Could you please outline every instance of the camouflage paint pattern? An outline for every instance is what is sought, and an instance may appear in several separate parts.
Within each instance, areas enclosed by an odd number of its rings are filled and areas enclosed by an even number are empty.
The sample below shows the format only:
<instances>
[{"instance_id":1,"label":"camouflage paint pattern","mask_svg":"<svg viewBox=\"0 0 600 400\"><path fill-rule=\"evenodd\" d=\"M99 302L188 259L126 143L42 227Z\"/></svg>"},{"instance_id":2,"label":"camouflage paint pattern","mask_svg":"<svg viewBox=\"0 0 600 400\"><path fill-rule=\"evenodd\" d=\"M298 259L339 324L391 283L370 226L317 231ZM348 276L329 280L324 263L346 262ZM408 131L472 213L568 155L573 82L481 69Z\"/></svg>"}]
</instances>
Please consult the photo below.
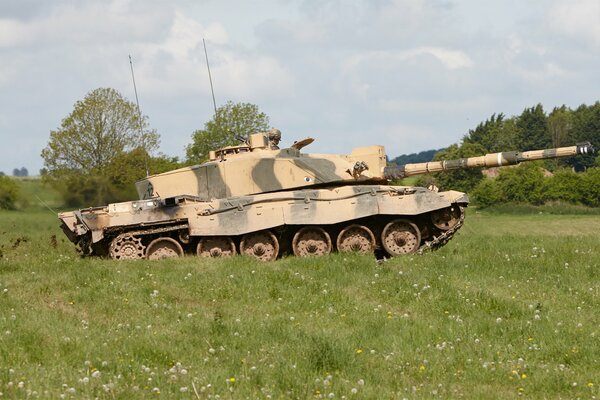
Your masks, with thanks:
<instances>
[{"instance_id":1,"label":"camouflage paint pattern","mask_svg":"<svg viewBox=\"0 0 600 400\"><path fill-rule=\"evenodd\" d=\"M320 154L302 154L300 149L313 141L310 137L284 149L276 149L265 133L251 135L245 145L229 147L211 152L209 162L148 177L135 184L141 200L110 204L106 206L61 213L62 228L69 239L87 251L105 253L112 240L124 233L155 238L167 235L190 247L201 238L215 236L235 238L255 232L274 229L289 235L304 226L320 226L334 234L350 224L360 222L377 234L377 246L384 240L378 236L392 221L402 219L398 226L414 225L418 231L410 232L418 244L432 240L445 244L463 222L462 209L468 205L468 198L464 193L453 191L439 192L419 187L389 186L387 180L419 174L456 169L510 165L523 161L570 156L594 150L589 144L561 148L523 152L503 152L468 158L398 166L386 166L386 158L383 146L371 146L354 149L350 155ZM456 224L456 229L448 228L447 223ZM138 245L130 240L124 246Z\"/></svg>"}]
</instances>

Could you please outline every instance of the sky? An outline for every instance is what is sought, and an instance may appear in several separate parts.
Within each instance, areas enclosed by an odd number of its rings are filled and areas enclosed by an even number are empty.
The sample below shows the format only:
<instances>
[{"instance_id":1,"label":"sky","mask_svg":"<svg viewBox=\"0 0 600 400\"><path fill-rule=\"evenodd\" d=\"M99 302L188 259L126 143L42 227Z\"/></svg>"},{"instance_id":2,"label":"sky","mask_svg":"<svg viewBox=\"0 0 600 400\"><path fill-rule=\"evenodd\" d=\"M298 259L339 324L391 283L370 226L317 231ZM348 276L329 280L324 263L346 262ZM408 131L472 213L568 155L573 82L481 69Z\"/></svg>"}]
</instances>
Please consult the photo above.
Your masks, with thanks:
<instances>
[{"instance_id":1,"label":"sky","mask_svg":"<svg viewBox=\"0 0 600 400\"><path fill-rule=\"evenodd\" d=\"M468 131L495 113L518 115L524 109L541 103L547 111L564 104L572 108L600 100L600 0L257 0L253 1L201 0L0 0L0 171L10 175L14 169L24 167L35 176L44 165L40 153L78 100L97 87L111 87L135 102L128 55L132 56L141 111L161 136L160 153L183 159L193 131L201 129L214 113L202 41L206 41L217 106L229 101L254 103L270 117L270 124L282 130L284 147L307 136L317 138L304 152L348 153L355 147L381 143L390 157L442 147L459 142Z\"/></svg>"}]
</instances>

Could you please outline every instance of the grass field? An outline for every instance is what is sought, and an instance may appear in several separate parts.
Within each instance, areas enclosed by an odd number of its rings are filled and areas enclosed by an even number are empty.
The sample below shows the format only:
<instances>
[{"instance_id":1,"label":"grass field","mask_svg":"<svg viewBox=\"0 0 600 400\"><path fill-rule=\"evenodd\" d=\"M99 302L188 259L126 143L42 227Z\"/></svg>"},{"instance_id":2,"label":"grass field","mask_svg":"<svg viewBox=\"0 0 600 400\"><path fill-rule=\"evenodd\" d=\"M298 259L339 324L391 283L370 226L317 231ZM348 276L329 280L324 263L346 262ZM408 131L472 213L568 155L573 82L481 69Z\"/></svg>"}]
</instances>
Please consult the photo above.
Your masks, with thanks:
<instances>
[{"instance_id":1,"label":"grass field","mask_svg":"<svg viewBox=\"0 0 600 400\"><path fill-rule=\"evenodd\" d=\"M368 256L336 255L313 259L286 258L266 265L241 257L230 260L210 260L187 257L181 260L118 262L80 257L59 231L57 218L48 211L33 210L26 212L0 212L0 391L4 398L248 398L343 398L350 399L415 398L593 398L600 397L600 279L600 215L553 215L544 211L513 214L468 211L466 225L448 245L437 252L379 262Z\"/></svg>"}]
</instances>

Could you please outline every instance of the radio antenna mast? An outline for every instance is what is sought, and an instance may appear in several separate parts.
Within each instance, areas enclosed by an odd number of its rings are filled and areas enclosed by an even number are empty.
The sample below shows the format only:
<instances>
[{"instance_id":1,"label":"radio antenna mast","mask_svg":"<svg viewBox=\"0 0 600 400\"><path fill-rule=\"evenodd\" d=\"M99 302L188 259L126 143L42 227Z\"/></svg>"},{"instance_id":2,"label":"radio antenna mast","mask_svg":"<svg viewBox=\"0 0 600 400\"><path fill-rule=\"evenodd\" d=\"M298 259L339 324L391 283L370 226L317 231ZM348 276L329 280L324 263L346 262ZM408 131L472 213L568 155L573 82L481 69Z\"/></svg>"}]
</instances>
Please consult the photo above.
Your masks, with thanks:
<instances>
[{"instance_id":1,"label":"radio antenna mast","mask_svg":"<svg viewBox=\"0 0 600 400\"><path fill-rule=\"evenodd\" d=\"M209 63L206 46L205 40L203 37L203 43L206 61L209 79L211 90L215 116L216 119L217 111L216 102L214 92L213 84L210 69Z\"/></svg>"},{"instance_id":2,"label":"radio antenna mast","mask_svg":"<svg viewBox=\"0 0 600 400\"><path fill-rule=\"evenodd\" d=\"M138 114L139 122L140 138L143 139L142 118L141 112L140 109L138 95L136 85L132 60L131 55L129 55L129 59L131 70L132 78L134 89ZM144 163L145 161L146 176L149 176L148 164L147 159L148 158L147 149L143 149L146 153L146 157Z\"/></svg>"}]
</instances>

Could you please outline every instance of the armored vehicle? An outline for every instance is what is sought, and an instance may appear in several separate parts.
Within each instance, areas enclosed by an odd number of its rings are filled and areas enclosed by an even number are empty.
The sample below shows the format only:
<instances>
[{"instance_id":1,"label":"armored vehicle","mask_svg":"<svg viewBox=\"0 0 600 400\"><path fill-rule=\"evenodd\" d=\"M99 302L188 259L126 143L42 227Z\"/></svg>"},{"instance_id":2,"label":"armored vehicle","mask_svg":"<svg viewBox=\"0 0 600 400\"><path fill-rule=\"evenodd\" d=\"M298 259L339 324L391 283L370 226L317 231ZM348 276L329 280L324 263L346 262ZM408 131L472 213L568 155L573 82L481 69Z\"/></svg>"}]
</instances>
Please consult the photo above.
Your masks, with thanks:
<instances>
[{"instance_id":1,"label":"armored vehicle","mask_svg":"<svg viewBox=\"0 0 600 400\"><path fill-rule=\"evenodd\" d=\"M136 183L139 200L59 213L63 231L85 254L107 256L116 259L152 259L181 256L191 253L203 257L225 257L239 253L253 256L260 260L270 261L285 253L300 256L323 255L334 251L379 252L394 256L412 253L425 248L437 248L447 243L463 224L464 210L469 201L466 194L455 191L440 192L420 187L390 185L391 180L420 174L464 168L494 167L514 164L525 161L585 154L593 150L589 143L569 147L523 152L504 152L469 158L396 166L387 166L384 148L378 145L356 148L348 155L302 153L302 149L314 141L311 137L301 140L287 148L279 149L277 137L270 139L267 133L251 134L243 144L211 151L207 162L148 177Z\"/></svg>"}]
</instances>

